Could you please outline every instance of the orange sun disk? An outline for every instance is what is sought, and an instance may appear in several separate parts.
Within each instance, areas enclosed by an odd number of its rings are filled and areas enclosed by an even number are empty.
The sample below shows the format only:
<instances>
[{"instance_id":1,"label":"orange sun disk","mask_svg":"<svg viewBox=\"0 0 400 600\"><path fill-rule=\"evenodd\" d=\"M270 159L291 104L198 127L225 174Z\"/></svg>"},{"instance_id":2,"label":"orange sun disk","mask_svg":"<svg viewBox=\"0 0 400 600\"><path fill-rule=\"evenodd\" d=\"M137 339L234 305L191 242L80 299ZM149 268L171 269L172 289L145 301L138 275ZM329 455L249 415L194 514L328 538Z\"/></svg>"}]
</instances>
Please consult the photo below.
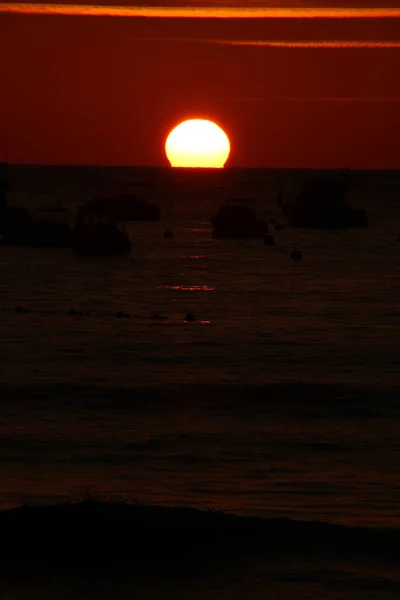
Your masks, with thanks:
<instances>
[{"instance_id":1,"label":"orange sun disk","mask_svg":"<svg viewBox=\"0 0 400 600\"><path fill-rule=\"evenodd\" d=\"M172 167L192 167L215 168L223 168L225 163L229 156L230 150L230 143L228 138L224 131L215 123L211 121L202 119L191 119L181 123L170 132L165 143L165 149L167 157Z\"/></svg>"}]
</instances>

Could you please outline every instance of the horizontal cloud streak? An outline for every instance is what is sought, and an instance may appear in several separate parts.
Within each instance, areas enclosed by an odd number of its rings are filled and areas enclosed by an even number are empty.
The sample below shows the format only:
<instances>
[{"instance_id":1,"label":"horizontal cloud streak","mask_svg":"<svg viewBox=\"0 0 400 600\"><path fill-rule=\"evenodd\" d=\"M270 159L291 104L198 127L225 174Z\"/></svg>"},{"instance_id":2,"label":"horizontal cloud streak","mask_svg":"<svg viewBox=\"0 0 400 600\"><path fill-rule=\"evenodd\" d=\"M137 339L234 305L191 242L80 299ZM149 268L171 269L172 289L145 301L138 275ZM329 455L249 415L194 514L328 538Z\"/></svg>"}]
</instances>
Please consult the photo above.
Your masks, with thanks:
<instances>
[{"instance_id":1,"label":"horizontal cloud streak","mask_svg":"<svg viewBox=\"0 0 400 600\"><path fill-rule=\"evenodd\" d=\"M233 96L229 96L229 101L240 102L286 103L357 103L389 103L393 104L400 103L400 97L371 97L365 96L353 97L337 97L309 96L311 97L303 96L241 96L237 97ZM223 97L219 98L214 98L215 101L221 100L226 101L227 97Z\"/></svg>"},{"instance_id":2,"label":"horizontal cloud streak","mask_svg":"<svg viewBox=\"0 0 400 600\"><path fill-rule=\"evenodd\" d=\"M167 42L186 43L190 44L197 43L237 46L272 47L273 48L295 48L306 49L321 48L368 49L391 49L400 48L400 40L388 40L384 41L366 40L288 40L246 40L215 38L193 37L176 37L172 36L164 37L145 37L135 36L135 40L143 42Z\"/></svg>"},{"instance_id":3,"label":"horizontal cloud streak","mask_svg":"<svg viewBox=\"0 0 400 600\"><path fill-rule=\"evenodd\" d=\"M260 47L283 48L299 48L303 49L324 48L338 48L371 49L379 49L400 48L400 41L396 40L382 41L339 40L310 40L305 41L291 40L287 41L283 40L276 41L264 40L213 40L214 43L219 44L239 46L253 46Z\"/></svg>"},{"instance_id":4,"label":"horizontal cloud streak","mask_svg":"<svg viewBox=\"0 0 400 600\"><path fill-rule=\"evenodd\" d=\"M364 7L360 8L332 7L227 7L200 6L196 7L148 6L111 6L79 4L29 3L6 2L0 4L0 13L63 15L82 15L91 16L169 18L259 18L294 18L361 19L400 18L400 7Z\"/></svg>"}]
</instances>

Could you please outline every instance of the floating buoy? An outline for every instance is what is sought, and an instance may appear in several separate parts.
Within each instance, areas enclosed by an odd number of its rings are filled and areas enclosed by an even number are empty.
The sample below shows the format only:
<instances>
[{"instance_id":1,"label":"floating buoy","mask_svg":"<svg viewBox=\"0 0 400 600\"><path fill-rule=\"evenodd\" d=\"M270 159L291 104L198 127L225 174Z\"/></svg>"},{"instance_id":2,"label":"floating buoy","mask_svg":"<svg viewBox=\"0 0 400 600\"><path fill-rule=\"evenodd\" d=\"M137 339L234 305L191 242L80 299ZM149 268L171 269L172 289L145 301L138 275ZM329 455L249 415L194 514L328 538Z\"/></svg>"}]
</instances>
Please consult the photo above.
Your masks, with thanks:
<instances>
[{"instance_id":1,"label":"floating buoy","mask_svg":"<svg viewBox=\"0 0 400 600\"><path fill-rule=\"evenodd\" d=\"M69 316L70 315L79 316L83 316L84 314L85 313L81 310L78 310L72 309L68 311Z\"/></svg>"},{"instance_id":2,"label":"floating buoy","mask_svg":"<svg viewBox=\"0 0 400 600\"><path fill-rule=\"evenodd\" d=\"M30 313L31 311L30 309L26 308L24 308L20 305L19 305L15 308L15 312L18 313Z\"/></svg>"},{"instance_id":3,"label":"floating buoy","mask_svg":"<svg viewBox=\"0 0 400 600\"><path fill-rule=\"evenodd\" d=\"M298 250L294 249L290 254L290 258L292 258L294 260L301 260L302 258L302 252Z\"/></svg>"},{"instance_id":4,"label":"floating buoy","mask_svg":"<svg viewBox=\"0 0 400 600\"><path fill-rule=\"evenodd\" d=\"M264 236L264 241L265 245L270 246L276 246L275 241L272 235L268 233L267 232Z\"/></svg>"},{"instance_id":5,"label":"floating buoy","mask_svg":"<svg viewBox=\"0 0 400 600\"><path fill-rule=\"evenodd\" d=\"M169 239L173 238L175 234L170 230L166 230L163 237L167 239Z\"/></svg>"},{"instance_id":6,"label":"floating buoy","mask_svg":"<svg viewBox=\"0 0 400 600\"><path fill-rule=\"evenodd\" d=\"M195 322L195 315L193 313L189 312L190 313L187 313L185 318L185 322Z\"/></svg>"},{"instance_id":7,"label":"floating buoy","mask_svg":"<svg viewBox=\"0 0 400 600\"><path fill-rule=\"evenodd\" d=\"M121 312L123 311L118 311L115 315L116 317L121 319L128 318L131 316L127 313Z\"/></svg>"}]
</instances>

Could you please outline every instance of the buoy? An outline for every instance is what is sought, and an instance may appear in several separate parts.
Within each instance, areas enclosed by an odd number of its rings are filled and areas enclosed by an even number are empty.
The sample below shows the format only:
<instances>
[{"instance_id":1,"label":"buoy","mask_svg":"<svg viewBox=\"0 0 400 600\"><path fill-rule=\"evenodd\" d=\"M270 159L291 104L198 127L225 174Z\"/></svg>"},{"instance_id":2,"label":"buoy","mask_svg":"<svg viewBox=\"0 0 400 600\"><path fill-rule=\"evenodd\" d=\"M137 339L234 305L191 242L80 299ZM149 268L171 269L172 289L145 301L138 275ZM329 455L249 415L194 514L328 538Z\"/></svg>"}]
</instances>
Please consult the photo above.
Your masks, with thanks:
<instances>
[{"instance_id":1,"label":"buoy","mask_svg":"<svg viewBox=\"0 0 400 600\"><path fill-rule=\"evenodd\" d=\"M295 249L290 253L290 257L294 260L300 260L302 259L302 255L301 251Z\"/></svg>"},{"instance_id":2,"label":"buoy","mask_svg":"<svg viewBox=\"0 0 400 600\"><path fill-rule=\"evenodd\" d=\"M267 232L264 236L264 241L265 245L270 246L276 246L275 241L272 235L268 233Z\"/></svg>"},{"instance_id":3,"label":"buoy","mask_svg":"<svg viewBox=\"0 0 400 600\"><path fill-rule=\"evenodd\" d=\"M173 238L175 234L170 230L166 230L164 233L164 238L169 239Z\"/></svg>"},{"instance_id":4,"label":"buoy","mask_svg":"<svg viewBox=\"0 0 400 600\"><path fill-rule=\"evenodd\" d=\"M193 313L189 312L190 313L187 313L185 318L185 322L195 322L195 315Z\"/></svg>"},{"instance_id":5,"label":"buoy","mask_svg":"<svg viewBox=\"0 0 400 600\"><path fill-rule=\"evenodd\" d=\"M26 308L24 308L20 305L19 305L15 308L15 312L18 313L30 313L31 311L30 309Z\"/></svg>"}]
</instances>

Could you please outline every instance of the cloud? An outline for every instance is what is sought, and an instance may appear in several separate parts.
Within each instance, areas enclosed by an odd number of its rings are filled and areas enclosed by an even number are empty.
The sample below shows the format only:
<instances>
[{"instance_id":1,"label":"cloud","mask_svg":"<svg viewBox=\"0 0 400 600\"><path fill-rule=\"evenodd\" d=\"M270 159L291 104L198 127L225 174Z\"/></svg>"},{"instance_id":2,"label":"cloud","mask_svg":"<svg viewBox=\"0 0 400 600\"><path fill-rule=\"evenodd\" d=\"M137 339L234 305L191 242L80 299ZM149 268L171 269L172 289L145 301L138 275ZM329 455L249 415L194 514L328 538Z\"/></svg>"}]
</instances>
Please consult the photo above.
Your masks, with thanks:
<instances>
[{"instance_id":1,"label":"cloud","mask_svg":"<svg viewBox=\"0 0 400 600\"><path fill-rule=\"evenodd\" d=\"M291 18L314 19L318 18L349 19L363 19L400 18L400 5L391 3L386 6L380 6L375 3L368 6L353 2L351 6L334 3L307 3L299 2L281 3L281 7L260 5L258 2L248 3L226 6L222 2L208 4L199 2L188 5L171 4L162 6L150 5L143 6L111 4L107 6L84 3L53 3L1 2L0 7L0 13L63 15L77 15L96 16L165 18L170 17L178 18L182 17L199 18Z\"/></svg>"},{"instance_id":2,"label":"cloud","mask_svg":"<svg viewBox=\"0 0 400 600\"><path fill-rule=\"evenodd\" d=\"M277 41L273 40L219 40L202 40L219 44L225 44L237 46L251 46L277 48L300 48L304 49L323 48L343 48L366 49L379 49L400 48L400 40L394 40L377 41L369 40L365 41L361 40L300 40L281 40Z\"/></svg>"},{"instance_id":3,"label":"cloud","mask_svg":"<svg viewBox=\"0 0 400 600\"><path fill-rule=\"evenodd\" d=\"M334 96L330 97L320 96L294 96L229 96L229 101L239 102L286 103L299 103L297 102L309 103L388 103L396 104L400 103L400 97L390 97L382 96L372 97L354 96L344 97ZM228 98L222 97L220 98L215 98L215 100L225 100Z\"/></svg>"},{"instance_id":4,"label":"cloud","mask_svg":"<svg viewBox=\"0 0 400 600\"><path fill-rule=\"evenodd\" d=\"M186 44L199 43L220 45L277 48L316 49L328 49L332 48L355 49L400 49L400 40L358 40L354 39L344 40L247 40L217 38L195 37L186 37L172 36L164 37L160 36L154 37L136 35L135 39L142 42L173 42Z\"/></svg>"}]
</instances>

